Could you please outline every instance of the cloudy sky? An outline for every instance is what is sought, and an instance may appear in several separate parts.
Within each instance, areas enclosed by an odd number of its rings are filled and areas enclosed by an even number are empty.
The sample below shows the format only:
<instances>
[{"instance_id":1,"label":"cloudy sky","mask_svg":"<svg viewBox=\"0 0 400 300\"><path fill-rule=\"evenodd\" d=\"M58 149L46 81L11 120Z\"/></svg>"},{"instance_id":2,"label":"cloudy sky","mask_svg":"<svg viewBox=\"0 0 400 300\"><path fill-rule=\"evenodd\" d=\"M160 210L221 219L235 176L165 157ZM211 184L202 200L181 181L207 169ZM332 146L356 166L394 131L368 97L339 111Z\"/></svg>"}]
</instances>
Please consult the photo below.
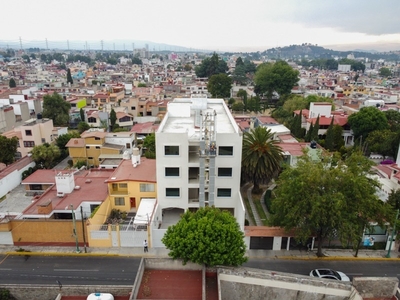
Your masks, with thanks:
<instances>
[{"instance_id":1,"label":"cloudy sky","mask_svg":"<svg viewBox=\"0 0 400 300\"><path fill-rule=\"evenodd\" d=\"M142 40L151 43L163 43L180 47L221 51L260 51L273 47L295 44L310 43L338 50L371 49L381 51L400 50L400 0L250 0L246 1L234 0L203 0L199 1L185 0L107 0L21 0L19 1L5 1L1 4L0 39L1 44L19 44L20 38L25 48L33 40L39 40L46 48L46 38L50 47L58 45L67 47L67 40L71 41L70 47L84 48L87 44L90 49L100 48L103 39L105 49L114 47L117 49L132 48L132 42Z\"/></svg>"}]
</instances>

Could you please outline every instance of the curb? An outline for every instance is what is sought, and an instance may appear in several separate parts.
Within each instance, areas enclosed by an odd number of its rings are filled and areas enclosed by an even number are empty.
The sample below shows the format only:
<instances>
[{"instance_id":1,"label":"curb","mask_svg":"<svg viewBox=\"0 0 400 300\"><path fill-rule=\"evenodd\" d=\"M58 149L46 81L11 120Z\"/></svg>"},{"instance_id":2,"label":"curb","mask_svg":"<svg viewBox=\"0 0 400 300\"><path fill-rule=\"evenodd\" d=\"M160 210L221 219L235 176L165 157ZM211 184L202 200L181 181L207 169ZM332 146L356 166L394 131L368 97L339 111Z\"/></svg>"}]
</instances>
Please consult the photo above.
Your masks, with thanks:
<instances>
[{"instance_id":1,"label":"curb","mask_svg":"<svg viewBox=\"0 0 400 300\"><path fill-rule=\"evenodd\" d=\"M78 252L80 253L74 252L69 253L65 252L35 252L23 251L25 252L17 251L7 251L9 252L4 252L4 255L11 256L9 255L18 256L64 256L69 257L67 256L74 257L100 257L104 256L115 257L127 257L152 258L167 257L169 256L151 255L153 254L148 255L148 254L144 255L138 254L126 254L104 253L90 253Z\"/></svg>"},{"instance_id":2,"label":"curb","mask_svg":"<svg viewBox=\"0 0 400 300\"><path fill-rule=\"evenodd\" d=\"M345 261L399 261L400 259L400 258L395 257L397 258L376 257L347 257L339 256L319 257L303 257L283 256L277 256L278 259L287 260L317 260L322 261L320 260L327 261L336 261L340 260Z\"/></svg>"}]
</instances>

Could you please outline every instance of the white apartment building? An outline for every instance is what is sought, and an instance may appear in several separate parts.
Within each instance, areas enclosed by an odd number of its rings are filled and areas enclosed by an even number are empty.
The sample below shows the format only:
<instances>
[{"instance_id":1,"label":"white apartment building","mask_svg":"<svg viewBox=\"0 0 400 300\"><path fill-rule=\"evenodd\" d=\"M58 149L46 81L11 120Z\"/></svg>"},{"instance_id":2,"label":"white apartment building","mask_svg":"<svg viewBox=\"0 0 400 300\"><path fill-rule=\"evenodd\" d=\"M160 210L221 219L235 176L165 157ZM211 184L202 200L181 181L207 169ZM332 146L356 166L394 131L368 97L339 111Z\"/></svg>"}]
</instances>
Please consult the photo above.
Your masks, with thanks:
<instances>
[{"instance_id":1,"label":"white apartment building","mask_svg":"<svg viewBox=\"0 0 400 300\"><path fill-rule=\"evenodd\" d=\"M244 229L245 215L245 210L240 191L241 158L242 152L242 134L223 99L218 99L194 98L177 98L168 104L168 110L156 134L156 145L157 161L156 165L157 179L157 194L158 202L155 214L158 218L162 218L162 224L169 211L176 209L181 212L209 205L230 211L234 215L242 230Z\"/></svg>"}]
</instances>

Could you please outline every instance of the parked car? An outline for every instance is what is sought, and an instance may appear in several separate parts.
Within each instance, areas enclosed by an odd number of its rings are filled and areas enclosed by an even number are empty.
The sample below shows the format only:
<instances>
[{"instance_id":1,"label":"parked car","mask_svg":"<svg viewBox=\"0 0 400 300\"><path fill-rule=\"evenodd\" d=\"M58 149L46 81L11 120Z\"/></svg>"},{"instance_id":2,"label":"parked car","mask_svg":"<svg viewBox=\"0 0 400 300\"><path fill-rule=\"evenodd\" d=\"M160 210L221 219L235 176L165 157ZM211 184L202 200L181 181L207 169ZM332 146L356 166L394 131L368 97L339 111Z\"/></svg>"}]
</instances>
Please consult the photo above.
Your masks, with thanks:
<instances>
[{"instance_id":1,"label":"parked car","mask_svg":"<svg viewBox=\"0 0 400 300\"><path fill-rule=\"evenodd\" d=\"M350 281L350 279L348 276L341 272L330 269L315 269L310 272L310 276L315 277L330 279L332 279L342 281Z\"/></svg>"}]
</instances>

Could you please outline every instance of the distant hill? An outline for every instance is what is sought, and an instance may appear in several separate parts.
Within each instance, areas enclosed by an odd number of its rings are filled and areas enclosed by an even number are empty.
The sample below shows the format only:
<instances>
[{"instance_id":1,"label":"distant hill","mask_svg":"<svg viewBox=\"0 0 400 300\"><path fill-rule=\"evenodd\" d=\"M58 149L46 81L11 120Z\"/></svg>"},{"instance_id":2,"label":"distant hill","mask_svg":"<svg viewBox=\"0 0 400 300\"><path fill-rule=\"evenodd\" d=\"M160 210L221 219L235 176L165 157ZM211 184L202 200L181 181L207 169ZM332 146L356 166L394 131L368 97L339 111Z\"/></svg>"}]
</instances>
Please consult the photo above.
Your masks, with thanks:
<instances>
[{"instance_id":1,"label":"distant hill","mask_svg":"<svg viewBox=\"0 0 400 300\"><path fill-rule=\"evenodd\" d=\"M379 52L372 50L368 52L364 50L344 51L338 51L330 49L325 48L317 45L307 44L303 44L301 45L293 45L282 47L271 48L267 50L261 52L257 52L247 53L244 56L252 57L250 58L254 59L265 57L272 59L323 59L336 58L334 57L345 58L351 54L356 58L383 59L392 61L396 61L400 60L400 51L383 52ZM224 54L230 54L229 52Z\"/></svg>"}]
</instances>

